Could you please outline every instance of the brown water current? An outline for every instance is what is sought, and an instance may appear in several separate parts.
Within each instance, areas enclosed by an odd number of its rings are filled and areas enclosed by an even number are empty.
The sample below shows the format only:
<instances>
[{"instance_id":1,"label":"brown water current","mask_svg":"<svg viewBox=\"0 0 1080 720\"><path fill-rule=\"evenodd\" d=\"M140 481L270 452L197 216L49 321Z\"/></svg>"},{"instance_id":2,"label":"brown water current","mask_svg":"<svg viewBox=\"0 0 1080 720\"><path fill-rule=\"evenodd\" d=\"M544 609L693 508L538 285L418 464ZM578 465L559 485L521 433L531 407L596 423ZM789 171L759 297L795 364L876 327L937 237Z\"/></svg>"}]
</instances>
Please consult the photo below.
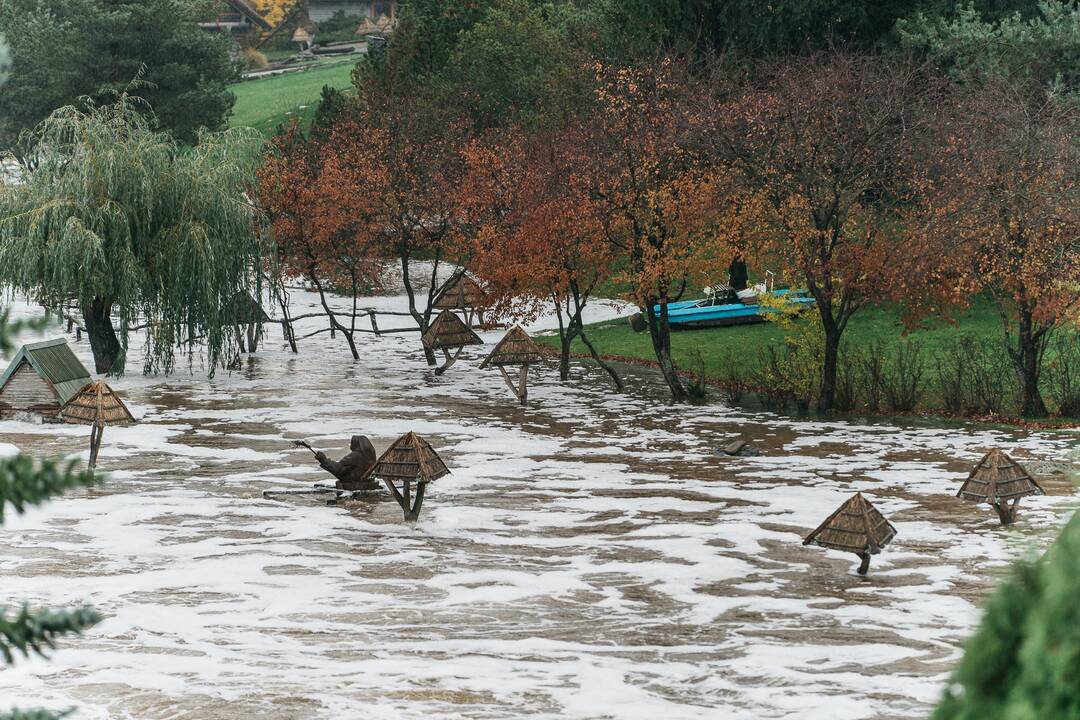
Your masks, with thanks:
<instances>
[{"instance_id":1,"label":"brown water current","mask_svg":"<svg viewBox=\"0 0 1080 720\"><path fill-rule=\"evenodd\" d=\"M413 336L365 338L360 362L323 334L291 357L276 340L232 374L124 378L114 382L140 420L136 427L106 429L100 465L110 476L99 489L76 492L6 524L0 534L5 600L50 604L90 601L107 619L83 638L65 639L50 662L34 660L0 671L0 705L79 707L78 718L230 720L237 718L911 718L927 716L977 619L979 606L1011 560L1043 549L1076 506L1077 435L951 424L798 418L726 406L721 397L699 407L667 404L652 372L628 368L628 394L611 394L602 373L579 365L565 386L551 367L534 369L528 410L517 407L497 374L476 369L486 348L476 348L441 378L427 370ZM409 429L431 441L453 473L432 485L419 523L406 525L393 501L359 500L328 507L323 496L263 498L263 490L330 480L292 440L304 438L333 456L345 454L350 434L368 434L379 451ZM896 525L898 536L872 563L868 577L855 575L856 557L800 544L803 536L855 491L861 491ZM1000 528L991 509L956 499L958 485L983 452L996 445L1031 466L1048 495L1025 499L1016 526ZM42 457L85 452L86 428L0 422L0 452L13 446ZM760 457L726 457L716 450L739 437L760 447Z\"/></svg>"}]
</instances>

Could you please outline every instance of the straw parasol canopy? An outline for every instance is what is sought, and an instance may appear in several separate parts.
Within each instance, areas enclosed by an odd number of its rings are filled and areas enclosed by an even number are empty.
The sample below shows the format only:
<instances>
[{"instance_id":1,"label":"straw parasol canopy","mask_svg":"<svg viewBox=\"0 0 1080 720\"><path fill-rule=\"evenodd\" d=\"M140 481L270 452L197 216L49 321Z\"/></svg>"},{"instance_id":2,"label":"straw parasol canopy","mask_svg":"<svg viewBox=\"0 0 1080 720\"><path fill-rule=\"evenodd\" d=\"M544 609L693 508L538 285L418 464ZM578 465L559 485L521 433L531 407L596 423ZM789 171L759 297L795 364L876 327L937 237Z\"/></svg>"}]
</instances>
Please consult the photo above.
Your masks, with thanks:
<instances>
[{"instance_id":1,"label":"straw parasol canopy","mask_svg":"<svg viewBox=\"0 0 1080 720\"><path fill-rule=\"evenodd\" d=\"M986 502L992 504L1002 504L1007 501L1030 495L1041 495L1046 493L1021 465L1000 449L993 449L984 456L972 470L958 492L957 497L976 502Z\"/></svg>"},{"instance_id":2,"label":"straw parasol canopy","mask_svg":"<svg viewBox=\"0 0 1080 720\"><path fill-rule=\"evenodd\" d=\"M135 420L125 404L110 386L103 382L95 382L87 385L68 401L62 408L62 415L65 422L73 424L93 425L100 427L107 425L121 426L133 424Z\"/></svg>"},{"instance_id":3,"label":"straw parasol canopy","mask_svg":"<svg viewBox=\"0 0 1080 720\"><path fill-rule=\"evenodd\" d=\"M850 552L860 555L876 554L894 538L896 531L889 521L867 500L860 493L856 493L844 503L817 528L804 539L803 545L813 544L828 548Z\"/></svg>"},{"instance_id":4,"label":"straw parasol canopy","mask_svg":"<svg viewBox=\"0 0 1080 720\"><path fill-rule=\"evenodd\" d=\"M313 37L309 31L302 26L298 26L295 30L292 37L292 42L303 44L310 44L313 39Z\"/></svg>"},{"instance_id":5,"label":"straw parasol canopy","mask_svg":"<svg viewBox=\"0 0 1080 720\"><path fill-rule=\"evenodd\" d=\"M458 348L468 345L484 344L476 333L463 322L459 317L449 310L443 310L422 337L423 344L432 350L437 349Z\"/></svg>"},{"instance_id":6,"label":"straw parasol canopy","mask_svg":"<svg viewBox=\"0 0 1080 720\"><path fill-rule=\"evenodd\" d=\"M482 306L485 301L485 295L482 288L462 270L458 270L450 279L439 292L433 303L432 307L441 310L462 310Z\"/></svg>"},{"instance_id":7,"label":"straw parasol canopy","mask_svg":"<svg viewBox=\"0 0 1080 720\"><path fill-rule=\"evenodd\" d=\"M481 369L491 366L495 367L515 365L526 365L543 361L543 356L538 345L526 332L520 325L514 325L504 336L480 365Z\"/></svg>"},{"instance_id":8,"label":"straw parasol canopy","mask_svg":"<svg viewBox=\"0 0 1080 720\"><path fill-rule=\"evenodd\" d=\"M442 460L428 442L413 432L408 432L393 443L378 459L370 474L388 480L428 483L450 474Z\"/></svg>"}]
</instances>

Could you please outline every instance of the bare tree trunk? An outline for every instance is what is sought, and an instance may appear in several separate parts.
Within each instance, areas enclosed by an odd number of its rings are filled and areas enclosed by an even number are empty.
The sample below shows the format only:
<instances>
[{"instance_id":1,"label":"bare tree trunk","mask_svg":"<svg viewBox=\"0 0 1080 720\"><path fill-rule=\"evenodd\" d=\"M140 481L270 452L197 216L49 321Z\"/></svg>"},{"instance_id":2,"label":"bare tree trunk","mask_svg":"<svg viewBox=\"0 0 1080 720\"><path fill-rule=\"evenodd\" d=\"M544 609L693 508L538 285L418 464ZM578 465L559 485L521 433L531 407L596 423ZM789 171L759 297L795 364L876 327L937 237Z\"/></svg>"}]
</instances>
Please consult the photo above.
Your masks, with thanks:
<instances>
[{"instance_id":1,"label":"bare tree trunk","mask_svg":"<svg viewBox=\"0 0 1080 720\"><path fill-rule=\"evenodd\" d=\"M825 336L821 383L818 404L818 411L827 412L834 408L835 401L839 348L841 334L830 315L827 320L823 314L823 327Z\"/></svg>"},{"instance_id":2,"label":"bare tree trunk","mask_svg":"<svg viewBox=\"0 0 1080 720\"><path fill-rule=\"evenodd\" d=\"M421 336L427 332L429 326L430 304L425 313L420 313L417 308L414 288L411 282L409 266L410 255L401 251L400 256L402 272L402 282L407 295L409 311L420 329ZM439 365L434 351L422 343L424 354L428 365L432 367ZM429 289L429 299L432 293Z\"/></svg>"},{"instance_id":3,"label":"bare tree trunk","mask_svg":"<svg viewBox=\"0 0 1080 720\"><path fill-rule=\"evenodd\" d=\"M1039 388L1039 384L1044 343L1048 328L1037 328L1031 307L1022 303L1018 312L1018 330L1015 346L1011 343L1007 327L1005 340L1008 353L1020 384L1022 399L1022 416L1027 417L1044 417L1049 414Z\"/></svg>"},{"instance_id":4,"label":"bare tree trunk","mask_svg":"<svg viewBox=\"0 0 1080 720\"><path fill-rule=\"evenodd\" d=\"M95 371L100 374L122 374L124 367L122 348L111 322L111 302L101 298L94 298L88 307L82 307L84 323L91 346L95 364Z\"/></svg>"},{"instance_id":5,"label":"bare tree trunk","mask_svg":"<svg viewBox=\"0 0 1080 720\"><path fill-rule=\"evenodd\" d=\"M349 329L339 322L335 314L328 304L325 294L324 288L318 278L314 268L309 269L309 275L319 294L321 304L329 319L331 330L335 329L340 330L346 339L354 360L359 360L359 355L354 340L353 333Z\"/></svg>"},{"instance_id":6,"label":"bare tree trunk","mask_svg":"<svg viewBox=\"0 0 1080 720\"><path fill-rule=\"evenodd\" d=\"M653 349L662 374L671 392L673 399L678 402L686 402L689 398L689 394L682 383L671 355L670 328L668 321L668 300L665 294L657 298L648 298L645 310ZM659 318L653 309L657 303L660 307Z\"/></svg>"}]
</instances>

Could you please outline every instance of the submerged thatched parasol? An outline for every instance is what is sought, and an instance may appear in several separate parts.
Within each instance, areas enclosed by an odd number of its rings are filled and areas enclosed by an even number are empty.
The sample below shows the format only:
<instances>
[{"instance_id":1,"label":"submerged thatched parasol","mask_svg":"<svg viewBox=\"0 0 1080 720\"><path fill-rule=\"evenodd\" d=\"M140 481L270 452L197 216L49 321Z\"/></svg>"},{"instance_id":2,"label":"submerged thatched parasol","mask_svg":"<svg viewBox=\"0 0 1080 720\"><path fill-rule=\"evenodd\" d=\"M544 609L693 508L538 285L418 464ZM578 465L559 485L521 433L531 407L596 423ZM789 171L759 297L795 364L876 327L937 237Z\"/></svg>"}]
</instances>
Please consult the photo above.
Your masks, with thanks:
<instances>
[{"instance_id":1,"label":"submerged thatched parasol","mask_svg":"<svg viewBox=\"0 0 1080 720\"><path fill-rule=\"evenodd\" d=\"M1022 466L1002 450L994 449L986 454L972 470L958 492L957 497L976 502L986 502L995 507L1003 524L1011 523L1015 518L1016 507L1023 496L1045 494L1044 490ZM1011 507L1007 505L1011 501Z\"/></svg>"},{"instance_id":2,"label":"submerged thatched parasol","mask_svg":"<svg viewBox=\"0 0 1080 720\"><path fill-rule=\"evenodd\" d=\"M856 493L844 503L817 528L804 539L803 545L813 544L828 548L850 552L860 556L863 561L859 569L860 574L865 574L870 555L876 554L893 539L897 531L882 514L867 500L860 493Z\"/></svg>"},{"instance_id":3,"label":"submerged thatched parasol","mask_svg":"<svg viewBox=\"0 0 1080 720\"><path fill-rule=\"evenodd\" d=\"M485 293L478 283L468 276L463 270L459 270L447 281L434 300L432 307L441 310L461 310L480 307L485 303Z\"/></svg>"},{"instance_id":4,"label":"submerged thatched parasol","mask_svg":"<svg viewBox=\"0 0 1080 720\"><path fill-rule=\"evenodd\" d=\"M537 343L518 325L514 325L504 336L480 365L481 369L490 366L496 367L514 365L526 365L543 361L543 356Z\"/></svg>"},{"instance_id":5,"label":"submerged thatched parasol","mask_svg":"<svg viewBox=\"0 0 1080 720\"><path fill-rule=\"evenodd\" d=\"M107 425L119 426L133 424L134 418L125 404L113 390L105 382L94 382L85 386L62 407L62 415L65 422L73 424L95 425L99 427Z\"/></svg>"},{"instance_id":6,"label":"submerged thatched parasol","mask_svg":"<svg viewBox=\"0 0 1080 720\"><path fill-rule=\"evenodd\" d=\"M428 442L413 432L409 432L398 439L380 456L370 474L385 479L424 483L431 482L449 474L448 470L442 460Z\"/></svg>"},{"instance_id":7,"label":"submerged thatched parasol","mask_svg":"<svg viewBox=\"0 0 1080 720\"><path fill-rule=\"evenodd\" d=\"M1026 470L1021 465L1000 449L993 449L984 456L972 470L958 492L957 497L977 502L998 503L1029 495L1045 494L1043 490Z\"/></svg>"},{"instance_id":8,"label":"submerged thatched parasol","mask_svg":"<svg viewBox=\"0 0 1080 720\"><path fill-rule=\"evenodd\" d=\"M89 468L94 469L105 425L123 426L133 424L135 420L125 404L113 390L105 382L94 382L85 386L62 407L61 414L65 422L73 424L91 425Z\"/></svg>"},{"instance_id":9,"label":"submerged thatched parasol","mask_svg":"<svg viewBox=\"0 0 1080 720\"><path fill-rule=\"evenodd\" d=\"M417 520L422 505L427 484L450 474L442 460L428 442L413 432L409 432L393 443L380 457L370 472L370 476L380 478L391 492L403 510L406 520ZM413 482L417 483L415 503L411 499L411 487ZM401 490L394 484L401 483Z\"/></svg>"},{"instance_id":10,"label":"submerged thatched parasol","mask_svg":"<svg viewBox=\"0 0 1080 720\"><path fill-rule=\"evenodd\" d=\"M468 345L482 344L483 342L476 333L463 322L459 317L449 310L443 310L437 317L422 337L423 344L432 349L438 349L459 348Z\"/></svg>"}]
</instances>

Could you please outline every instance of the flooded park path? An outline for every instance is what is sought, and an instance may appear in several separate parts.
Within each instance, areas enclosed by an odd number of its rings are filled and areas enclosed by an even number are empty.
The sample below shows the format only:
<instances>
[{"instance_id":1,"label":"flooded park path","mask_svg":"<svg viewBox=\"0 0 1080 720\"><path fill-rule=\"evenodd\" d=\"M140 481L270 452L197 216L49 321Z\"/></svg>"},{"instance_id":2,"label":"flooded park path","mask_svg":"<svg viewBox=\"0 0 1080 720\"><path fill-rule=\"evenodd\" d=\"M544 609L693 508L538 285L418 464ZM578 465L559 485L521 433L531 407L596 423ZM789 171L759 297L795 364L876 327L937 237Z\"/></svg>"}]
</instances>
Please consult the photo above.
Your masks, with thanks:
<instances>
[{"instance_id":1,"label":"flooded park path","mask_svg":"<svg viewBox=\"0 0 1080 720\"><path fill-rule=\"evenodd\" d=\"M77 718L187 719L288 718L906 718L926 717L978 616L978 607L1010 560L1045 547L1078 502L1065 470L1080 435L969 426L806 419L731 408L719 400L693 408L665 403L656 376L630 369L627 395L611 395L602 372L576 365L571 383L559 384L553 367L534 369L528 410L517 407L496 371L476 368L500 333L490 333L442 378L427 370L415 334L362 338L360 361L351 361L344 343L319 334L290 356L273 329L266 349L210 380L200 368L167 377L128 376L113 383L140 421L134 428L107 428L98 466L110 476L100 489L76 492L5 524L0 531L5 602L96 605L107 619L82 638L65 639L51 661L33 660L0 671L2 705L79 707ZM302 438L338 457L354 433L368 434L379 451L409 429L431 441L453 473L432 485L419 524L406 525L392 500L327 507L315 498L263 499L262 490L330 479L291 441ZM801 539L854 491L863 491L899 531L864 579L854 573L857 557L801 545ZM1024 500L1018 524L1003 530L990 508L956 500L958 484L983 452L999 445L1033 470L1049 495ZM0 422L0 452L16 446L39 456L85 452L86 428ZM751 440L764 451L759 457L726 457L716 450L735 439Z\"/></svg>"}]
</instances>

